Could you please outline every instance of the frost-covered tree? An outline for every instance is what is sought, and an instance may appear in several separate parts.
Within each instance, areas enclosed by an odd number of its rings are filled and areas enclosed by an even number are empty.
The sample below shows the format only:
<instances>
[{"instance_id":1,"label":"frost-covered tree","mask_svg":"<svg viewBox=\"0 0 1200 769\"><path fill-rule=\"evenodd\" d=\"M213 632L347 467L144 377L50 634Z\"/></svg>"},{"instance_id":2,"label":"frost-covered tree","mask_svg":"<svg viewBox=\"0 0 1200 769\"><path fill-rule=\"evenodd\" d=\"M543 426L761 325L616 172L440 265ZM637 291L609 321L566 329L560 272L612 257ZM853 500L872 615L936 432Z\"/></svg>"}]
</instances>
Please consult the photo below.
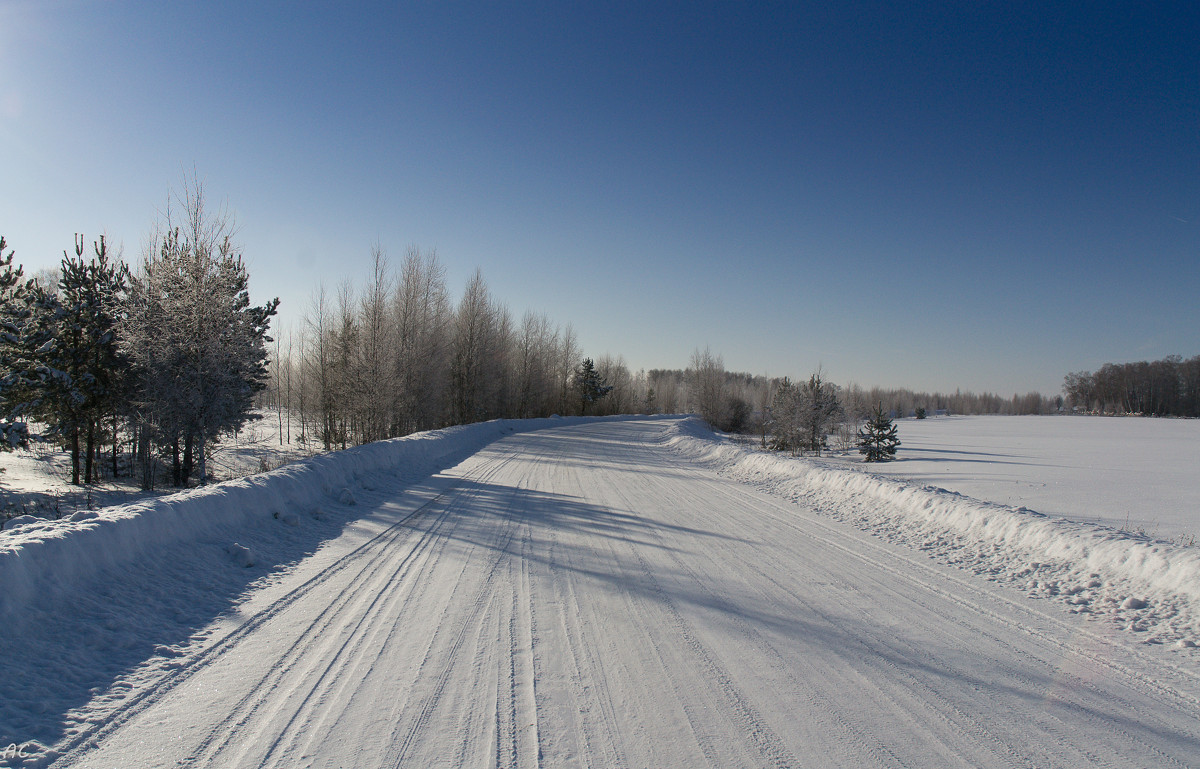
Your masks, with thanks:
<instances>
[{"instance_id":1,"label":"frost-covered tree","mask_svg":"<svg viewBox=\"0 0 1200 769\"><path fill-rule=\"evenodd\" d=\"M651 369L647 375L647 387L654 390L659 413L670 414L677 414L685 409L683 401L686 395L686 372L678 370Z\"/></svg>"},{"instance_id":2,"label":"frost-covered tree","mask_svg":"<svg viewBox=\"0 0 1200 769\"><path fill-rule=\"evenodd\" d=\"M580 351L575 332L572 325L568 324L563 330L557 341L555 353L555 368L554 377L558 394L557 412L564 415L570 412L573 407L573 395L571 388L574 370Z\"/></svg>"},{"instance_id":3,"label":"frost-covered tree","mask_svg":"<svg viewBox=\"0 0 1200 769\"><path fill-rule=\"evenodd\" d=\"M440 425L445 411L446 380L448 367L447 355L449 347L450 303L445 281L445 270L434 251L422 252L414 246L407 250L396 288L393 311L396 337L395 377L397 382L394 435L403 435Z\"/></svg>"},{"instance_id":4,"label":"frost-covered tree","mask_svg":"<svg viewBox=\"0 0 1200 769\"><path fill-rule=\"evenodd\" d=\"M800 386L800 407L798 415L803 447L819 456L827 444L827 436L834 425L842 417L843 413L838 397L836 384L824 381L819 370Z\"/></svg>"},{"instance_id":5,"label":"frost-covered tree","mask_svg":"<svg viewBox=\"0 0 1200 769\"><path fill-rule=\"evenodd\" d=\"M305 334L302 338L301 368L300 389L302 436L307 431L307 425L311 424L327 452L333 448L335 411L335 392L333 383L332 354L333 324L326 290L323 284L314 291L309 310L304 317Z\"/></svg>"},{"instance_id":6,"label":"frost-covered tree","mask_svg":"<svg viewBox=\"0 0 1200 769\"><path fill-rule=\"evenodd\" d=\"M882 404L878 404L875 408L859 433L859 452L865 456L865 462L879 462L893 460L900 443L896 426L884 410Z\"/></svg>"},{"instance_id":7,"label":"frost-covered tree","mask_svg":"<svg viewBox=\"0 0 1200 769\"><path fill-rule=\"evenodd\" d=\"M498 416L501 411L508 376L506 346L511 328L507 310L492 298L480 270L476 271L468 284L455 314L451 341L450 394L451 422L464 425Z\"/></svg>"},{"instance_id":8,"label":"frost-covered tree","mask_svg":"<svg viewBox=\"0 0 1200 769\"><path fill-rule=\"evenodd\" d=\"M801 437L797 415L799 410L799 393L796 384L785 376L776 382L768 424L771 437L770 447L777 451L789 451L796 454L800 449Z\"/></svg>"},{"instance_id":9,"label":"frost-covered tree","mask_svg":"<svg viewBox=\"0 0 1200 769\"><path fill-rule=\"evenodd\" d=\"M193 181L177 199L183 209L183 222L174 221L169 206L159 229L151 239L141 271L131 281L126 348L142 387L136 397L140 424L171 459L175 485L186 485L194 473L202 484L208 480L207 446L223 433L238 429L251 419L254 395L267 386L267 327L278 306L277 298L260 307L250 305L248 271L232 241L233 221L223 210L213 213L206 209L202 185Z\"/></svg>"},{"instance_id":10,"label":"frost-covered tree","mask_svg":"<svg viewBox=\"0 0 1200 769\"><path fill-rule=\"evenodd\" d=\"M371 277L361 297L360 322L361 331L356 364L358 371L356 379L361 385L354 390L359 402L361 442L365 443L387 438L392 424L391 410L395 402L396 366L394 362L396 348L392 310L392 279L386 255L380 244L372 248L373 269Z\"/></svg>"},{"instance_id":11,"label":"frost-covered tree","mask_svg":"<svg viewBox=\"0 0 1200 769\"><path fill-rule=\"evenodd\" d=\"M810 451L818 455L827 446L827 435L843 414L836 386L824 381L819 370L806 382L795 384L785 377L777 385L772 408L772 446L777 450L786 450L795 453Z\"/></svg>"},{"instance_id":12,"label":"frost-covered tree","mask_svg":"<svg viewBox=\"0 0 1200 769\"><path fill-rule=\"evenodd\" d=\"M595 362L597 371L601 378L610 388L609 394L605 397L599 413L610 414L622 414L627 413L635 407L633 391L634 382L623 356L619 355L615 357L607 354L598 358Z\"/></svg>"},{"instance_id":13,"label":"frost-covered tree","mask_svg":"<svg viewBox=\"0 0 1200 769\"><path fill-rule=\"evenodd\" d=\"M554 390L553 372L556 343L556 335L547 316L530 311L525 314L514 340L514 362L517 387L515 403L517 417L526 418L548 414Z\"/></svg>"},{"instance_id":14,"label":"frost-covered tree","mask_svg":"<svg viewBox=\"0 0 1200 769\"><path fill-rule=\"evenodd\" d=\"M725 420L726 397L726 379L722 356L713 354L708 347L702 352L698 349L694 350L686 374L689 401L692 409L712 427L719 429Z\"/></svg>"}]
</instances>

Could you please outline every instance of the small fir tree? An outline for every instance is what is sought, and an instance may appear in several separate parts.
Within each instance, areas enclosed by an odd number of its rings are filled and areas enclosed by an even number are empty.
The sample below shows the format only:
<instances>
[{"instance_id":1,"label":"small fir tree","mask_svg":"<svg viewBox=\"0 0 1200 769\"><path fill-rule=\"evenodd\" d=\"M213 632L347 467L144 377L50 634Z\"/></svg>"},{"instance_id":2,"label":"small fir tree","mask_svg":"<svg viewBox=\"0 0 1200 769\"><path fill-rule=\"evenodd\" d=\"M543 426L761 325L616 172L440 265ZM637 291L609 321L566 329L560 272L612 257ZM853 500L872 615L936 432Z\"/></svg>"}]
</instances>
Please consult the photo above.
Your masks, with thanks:
<instances>
[{"instance_id":1,"label":"small fir tree","mask_svg":"<svg viewBox=\"0 0 1200 769\"><path fill-rule=\"evenodd\" d=\"M874 410L864 426L859 432L859 452L865 456L865 462L878 462L889 461L895 458L897 448L900 444L897 433L897 427L879 404Z\"/></svg>"},{"instance_id":2,"label":"small fir tree","mask_svg":"<svg viewBox=\"0 0 1200 769\"><path fill-rule=\"evenodd\" d=\"M576 370L574 378L575 387L580 397L581 413L587 415L589 405L598 401L610 393L614 387L606 384L605 380L595 368L593 361L589 358L585 358Z\"/></svg>"}]
</instances>

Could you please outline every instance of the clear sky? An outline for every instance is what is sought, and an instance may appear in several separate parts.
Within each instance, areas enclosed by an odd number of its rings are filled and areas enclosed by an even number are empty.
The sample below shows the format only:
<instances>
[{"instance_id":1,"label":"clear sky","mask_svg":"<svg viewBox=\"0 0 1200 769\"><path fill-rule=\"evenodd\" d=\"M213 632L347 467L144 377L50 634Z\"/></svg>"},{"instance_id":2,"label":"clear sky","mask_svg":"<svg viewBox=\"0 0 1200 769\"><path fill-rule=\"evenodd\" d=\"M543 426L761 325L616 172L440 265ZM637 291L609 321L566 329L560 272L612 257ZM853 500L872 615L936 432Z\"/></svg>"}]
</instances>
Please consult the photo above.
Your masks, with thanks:
<instances>
[{"instance_id":1,"label":"clear sky","mask_svg":"<svg viewBox=\"0 0 1200 769\"><path fill-rule=\"evenodd\" d=\"M296 324L318 282L365 281L376 241L398 262L409 244L438 249L456 297L476 266L517 317L529 308L574 325L586 354L623 354L632 368L684 367L693 348L710 346L730 369L802 377L820 365L832 381L927 389L1058 393L1064 373L1112 362L1200 354L1200 3L709 3L203 2L124 2L120 0L0 0L0 229L29 271L57 264L76 231L120 242L133 262L168 194L194 167L212 201L225 202L236 217L255 301L281 296L281 324Z\"/></svg>"}]
</instances>

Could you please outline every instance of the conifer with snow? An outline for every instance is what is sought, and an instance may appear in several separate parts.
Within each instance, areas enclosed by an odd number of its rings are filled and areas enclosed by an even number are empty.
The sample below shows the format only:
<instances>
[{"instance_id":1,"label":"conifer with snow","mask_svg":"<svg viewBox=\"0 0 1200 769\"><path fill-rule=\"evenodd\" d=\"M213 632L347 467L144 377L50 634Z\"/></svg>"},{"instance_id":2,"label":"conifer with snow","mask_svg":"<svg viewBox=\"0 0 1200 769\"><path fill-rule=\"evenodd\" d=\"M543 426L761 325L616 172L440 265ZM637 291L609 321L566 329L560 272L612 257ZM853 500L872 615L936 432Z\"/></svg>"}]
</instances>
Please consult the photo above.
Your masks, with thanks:
<instances>
[{"instance_id":1,"label":"conifer with snow","mask_svg":"<svg viewBox=\"0 0 1200 769\"><path fill-rule=\"evenodd\" d=\"M894 459L897 448L900 444L897 432L897 428L880 403L875 408L859 433L859 452L865 456L865 462L882 462Z\"/></svg>"}]
</instances>

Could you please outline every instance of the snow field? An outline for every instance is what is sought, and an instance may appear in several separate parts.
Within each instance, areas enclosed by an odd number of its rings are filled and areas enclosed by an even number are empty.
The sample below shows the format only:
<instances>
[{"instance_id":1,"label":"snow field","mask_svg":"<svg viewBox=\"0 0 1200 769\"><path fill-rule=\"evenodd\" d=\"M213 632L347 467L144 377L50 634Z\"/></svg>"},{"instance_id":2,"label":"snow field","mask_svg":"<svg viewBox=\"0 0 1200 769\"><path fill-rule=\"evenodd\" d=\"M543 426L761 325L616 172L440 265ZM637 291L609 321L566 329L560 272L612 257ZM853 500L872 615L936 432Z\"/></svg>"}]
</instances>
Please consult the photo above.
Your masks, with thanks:
<instances>
[{"instance_id":1,"label":"snow field","mask_svg":"<svg viewBox=\"0 0 1200 769\"><path fill-rule=\"evenodd\" d=\"M1200 420L1130 417L1069 416L959 416L897 421L902 446L896 461L874 465L870 472L955 491L970 497L996 503L1029 508L1045 514L1101 524L1154 539L1192 543L1200 533L1200 479L1195 472L1200 466ZM814 460L817 465L862 468L861 458L856 452L848 457L829 456Z\"/></svg>"},{"instance_id":2,"label":"snow field","mask_svg":"<svg viewBox=\"0 0 1200 769\"><path fill-rule=\"evenodd\" d=\"M1022 589L1032 597L1050 598L1066 603L1072 612L1107 617L1124 629L1138 633L1143 642L1189 649L1200 643L1200 548L1153 541L1097 524L1052 517L1033 510L972 499L961 494L860 470L840 469L808 460L748 450L712 434L698 421L688 419L673 428L666 442L676 453L722 474L791 500L806 503L825 514L899 544L921 550L938 560Z\"/></svg>"}]
</instances>

